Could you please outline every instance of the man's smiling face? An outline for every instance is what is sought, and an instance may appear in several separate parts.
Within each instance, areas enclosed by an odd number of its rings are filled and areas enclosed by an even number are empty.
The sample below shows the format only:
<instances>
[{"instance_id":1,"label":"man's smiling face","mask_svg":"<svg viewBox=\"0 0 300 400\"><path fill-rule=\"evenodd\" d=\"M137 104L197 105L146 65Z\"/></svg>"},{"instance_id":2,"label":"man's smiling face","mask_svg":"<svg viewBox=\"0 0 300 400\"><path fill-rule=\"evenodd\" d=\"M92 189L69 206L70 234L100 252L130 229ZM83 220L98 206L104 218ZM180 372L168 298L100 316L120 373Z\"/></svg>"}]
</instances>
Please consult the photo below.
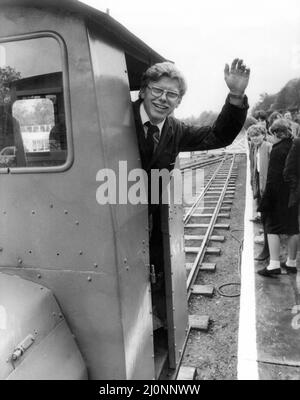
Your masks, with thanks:
<instances>
[{"instance_id":1,"label":"man's smiling face","mask_svg":"<svg viewBox=\"0 0 300 400\"><path fill-rule=\"evenodd\" d=\"M180 91L179 84L178 80L163 76L162 78L157 81L153 81L149 82L148 86L141 91L140 96L143 100L145 109L148 115L150 120L152 124L157 124L161 122L177 108L181 101ZM160 88L163 91L159 96Z\"/></svg>"}]
</instances>

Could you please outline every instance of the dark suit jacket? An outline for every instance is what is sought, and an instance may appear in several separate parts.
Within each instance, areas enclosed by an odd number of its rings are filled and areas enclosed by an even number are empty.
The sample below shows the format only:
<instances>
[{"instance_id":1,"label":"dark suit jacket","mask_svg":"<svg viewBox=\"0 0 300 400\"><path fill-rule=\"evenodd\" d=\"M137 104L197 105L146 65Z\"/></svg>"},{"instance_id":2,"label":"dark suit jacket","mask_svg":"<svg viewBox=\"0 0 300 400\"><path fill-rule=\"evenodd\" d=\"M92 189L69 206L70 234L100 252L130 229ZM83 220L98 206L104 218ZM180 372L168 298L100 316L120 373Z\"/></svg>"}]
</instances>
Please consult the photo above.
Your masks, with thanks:
<instances>
[{"instance_id":1,"label":"dark suit jacket","mask_svg":"<svg viewBox=\"0 0 300 400\"><path fill-rule=\"evenodd\" d=\"M300 201L300 137L293 140L293 144L287 157L285 167L283 174L284 179L288 184L290 189L289 204L289 208L296 204Z\"/></svg>"},{"instance_id":2,"label":"dark suit jacket","mask_svg":"<svg viewBox=\"0 0 300 400\"><path fill-rule=\"evenodd\" d=\"M153 168L161 169L164 168L171 170L174 168L175 160L179 152L184 151L195 151L222 148L231 144L242 128L246 118L248 106L247 98L245 96L244 104L241 108L230 104L228 97L222 110L213 126L198 126L188 125L171 116L167 117L162 131L160 141L158 147L150 158L145 149L145 136L139 112L140 100L136 101L133 105L134 115L140 153L141 155L142 167L148 172Z\"/></svg>"}]
</instances>

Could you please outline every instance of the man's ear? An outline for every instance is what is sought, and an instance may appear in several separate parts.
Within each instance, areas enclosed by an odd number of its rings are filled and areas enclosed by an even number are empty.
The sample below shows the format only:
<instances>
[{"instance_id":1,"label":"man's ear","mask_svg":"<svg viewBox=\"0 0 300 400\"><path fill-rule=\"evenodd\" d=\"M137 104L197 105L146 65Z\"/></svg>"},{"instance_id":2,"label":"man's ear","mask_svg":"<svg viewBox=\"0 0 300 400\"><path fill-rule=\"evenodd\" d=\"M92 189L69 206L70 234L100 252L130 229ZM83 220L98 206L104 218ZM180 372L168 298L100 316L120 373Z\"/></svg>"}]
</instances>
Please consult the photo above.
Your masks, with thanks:
<instances>
[{"instance_id":1,"label":"man's ear","mask_svg":"<svg viewBox=\"0 0 300 400\"><path fill-rule=\"evenodd\" d=\"M182 97L180 97L177 101L176 107L174 108L177 108L180 104L182 100Z\"/></svg>"},{"instance_id":2,"label":"man's ear","mask_svg":"<svg viewBox=\"0 0 300 400\"><path fill-rule=\"evenodd\" d=\"M145 95L145 89L140 89L139 96L139 98L144 99Z\"/></svg>"}]
</instances>

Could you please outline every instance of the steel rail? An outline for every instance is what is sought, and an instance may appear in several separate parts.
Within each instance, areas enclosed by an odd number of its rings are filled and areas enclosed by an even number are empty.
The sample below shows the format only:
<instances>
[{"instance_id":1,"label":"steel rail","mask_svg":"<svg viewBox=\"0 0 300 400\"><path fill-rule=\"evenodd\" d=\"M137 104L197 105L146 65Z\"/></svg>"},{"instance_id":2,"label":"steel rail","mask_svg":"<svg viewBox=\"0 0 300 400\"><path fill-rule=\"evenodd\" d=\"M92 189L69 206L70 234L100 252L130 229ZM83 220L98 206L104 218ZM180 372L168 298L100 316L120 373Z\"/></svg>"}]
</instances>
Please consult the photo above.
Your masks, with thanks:
<instances>
[{"instance_id":1,"label":"steel rail","mask_svg":"<svg viewBox=\"0 0 300 400\"><path fill-rule=\"evenodd\" d=\"M192 206L184 216L183 221L184 225L186 225L187 224L195 209L204 196L208 190L219 171L227 159L225 154L225 156L222 157L222 160L220 164L214 172L212 176L207 183L197 198Z\"/></svg>"},{"instance_id":2,"label":"steel rail","mask_svg":"<svg viewBox=\"0 0 300 400\"><path fill-rule=\"evenodd\" d=\"M208 242L212 232L217 218L224 198L225 196L229 181L231 177L232 172L235 159L235 153L232 158L230 167L228 175L226 179L221 193L212 216L210 222L203 239L201 245L189 274L187 280L187 290L188 300L192 292L191 288L193 284L196 279L199 268L198 265L202 262Z\"/></svg>"},{"instance_id":3,"label":"steel rail","mask_svg":"<svg viewBox=\"0 0 300 400\"><path fill-rule=\"evenodd\" d=\"M223 159L225 155L221 155L223 156L210 160L203 161L199 161L191 164L184 165L181 167L180 168L181 171L183 171L186 169L195 169L200 167L201 166L205 166L214 164L219 162Z\"/></svg>"}]
</instances>

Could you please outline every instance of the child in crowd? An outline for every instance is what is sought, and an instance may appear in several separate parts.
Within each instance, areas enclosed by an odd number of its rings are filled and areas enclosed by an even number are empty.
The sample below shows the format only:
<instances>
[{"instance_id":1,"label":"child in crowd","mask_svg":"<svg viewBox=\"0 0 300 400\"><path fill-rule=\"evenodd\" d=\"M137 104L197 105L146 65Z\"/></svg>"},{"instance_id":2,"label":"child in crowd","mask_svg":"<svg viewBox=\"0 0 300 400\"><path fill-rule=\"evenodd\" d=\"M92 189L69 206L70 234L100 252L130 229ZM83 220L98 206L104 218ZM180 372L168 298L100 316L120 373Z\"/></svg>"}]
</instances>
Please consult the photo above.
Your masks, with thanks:
<instances>
[{"instance_id":1,"label":"child in crowd","mask_svg":"<svg viewBox=\"0 0 300 400\"><path fill-rule=\"evenodd\" d=\"M253 192L253 196L259 206L262 197L265 190L266 185L270 154L273 145L265 140L267 132L266 128L262 124L258 123L258 124L253 125L248 129L247 133L251 141L250 152L251 183ZM255 259L259 260L263 260L269 257L268 243L264 225L265 222L264 213L261 214L261 219L264 229L264 233L263 238L258 237L258 243L264 243L264 247L260 255Z\"/></svg>"},{"instance_id":2,"label":"child in crowd","mask_svg":"<svg viewBox=\"0 0 300 400\"><path fill-rule=\"evenodd\" d=\"M299 230L298 217L298 208L297 204L289 207L290 188L283 178L283 173L287 156L291 148L293 142L288 121L284 119L277 119L271 126L270 131L274 136L272 150L270 156L266 187L259 206L259 210L265 214L265 227L268 237L268 242L270 254L270 261L268 266L258 271L258 274L269 277L273 277L281 273L281 266L286 266L287 272L296 272L295 268L297 251L297 242ZM288 234L288 258L286 264L280 264L280 234Z\"/></svg>"}]
</instances>

